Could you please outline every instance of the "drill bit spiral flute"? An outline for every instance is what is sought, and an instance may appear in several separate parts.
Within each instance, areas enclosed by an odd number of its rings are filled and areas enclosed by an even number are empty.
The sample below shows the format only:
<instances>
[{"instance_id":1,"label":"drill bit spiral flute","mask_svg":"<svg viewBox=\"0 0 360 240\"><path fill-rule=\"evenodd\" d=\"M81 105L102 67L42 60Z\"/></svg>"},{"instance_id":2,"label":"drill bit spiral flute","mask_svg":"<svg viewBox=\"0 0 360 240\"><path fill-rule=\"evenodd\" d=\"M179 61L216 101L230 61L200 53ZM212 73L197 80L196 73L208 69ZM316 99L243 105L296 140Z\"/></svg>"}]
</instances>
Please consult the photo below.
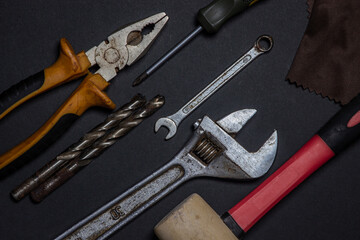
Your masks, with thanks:
<instances>
[{"instance_id":1,"label":"drill bit spiral flute","mask_svg":"<svg viewBox=\"0 0 360 240\"><path fill-rule=\"evenodd\" d=\"M117 126L108 133L97 140L92 146L88 148L78 157L70 161L69 163L40 185L38 188L31 192L31 197L34 201L39 202L73 176L80 170L87 165L92 162L92 160L98 156L105 150L114 144L120 138L124 136L133 129L141 123L146 118L150 116L160 108L164 103L164 97L160 96L156 96L145 105L135 112L130 116L124 120Z\"/></svg>"},{"instance_id":2,"label":"drill bit spiral flute","mask_svg":"<svg viewBox=\"0 0 360 240\"><path fill-rule=\"evenodd\" d=\"M36 188L50 177L56 172L64 166L68 166L70 162L74 160L79 158L82 154L98 140L106 135L111 130L119 126L120 122L127 118L138 109L143 106L146 102L145 98L138 94L128 103L123 106L118 110L107 117L104 122L99 125L93 129L89 132L76 143L74 144L65 151L59 155L53 160L39 170L32 176L28 179L23 182L19 187L12 191L12 195L15 200L20 200ZM147 112L149 116L149 110L142 114L143 118ZM100 153L98 150L97 157ZM127 132L131 129L127 128ZM87 153L86 157L90 157ZM134 123L133 127L137 126ZM92 157L96 157L93 154ZM85 166L83 161L83 166ZM138 120L138 124L140 123Z\"/></svg>"}]
</instances>

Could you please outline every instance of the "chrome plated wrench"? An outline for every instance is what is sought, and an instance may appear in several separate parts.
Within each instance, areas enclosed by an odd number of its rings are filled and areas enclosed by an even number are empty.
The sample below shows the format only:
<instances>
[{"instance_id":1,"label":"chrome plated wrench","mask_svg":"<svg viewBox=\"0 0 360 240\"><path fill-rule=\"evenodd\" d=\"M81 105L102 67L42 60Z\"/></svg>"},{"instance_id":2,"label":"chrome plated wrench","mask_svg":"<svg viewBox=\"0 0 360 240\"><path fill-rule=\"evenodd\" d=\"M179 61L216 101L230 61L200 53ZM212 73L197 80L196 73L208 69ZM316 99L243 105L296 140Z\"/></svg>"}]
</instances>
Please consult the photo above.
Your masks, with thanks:
<instances>
[{"instance_id":1,"label":"chrome plated wrench","mask_svg":"<svg viewBox=\"0 0 360 240\"><path fill-rule=\"evenodd\" d=\"M192 112L213 94L230 80L238 73L259 56L266 52L270 51L273 45L273 40L271 36L265 35L261 35L256 41L253 47L245 54L241 57L231 66L227 69L214 80L198 94L193 98L178 111L174 114L169 116L158 119L155 125L155 133L163 126L170 130L165 138L167 140L173 137L176 133L178 125ZM263 41L266 42L267 46L264 46Z\"/></svg>"},{"instance_id":2,"label":"chrome plated wrench","mask_svg":"<svg viewBox=\"0 0 360 240\"><path fill-rule=\"evenodd\" d=\"M169 162L149 176L84 219L56 238L56 240L64 239L69 240L82 240L105 239L172 191L182 183L192 178L205 176L212 177L245 180L249 180L258 178L262 176L268 171L274 160L277 148L277 134L276 130L257 152L251 153L242 147L233 137L257 111L253 109L245 109L234 112L215 122L205 115L202 119L195 123L196 130L193 136L179 153Z\"/></svg>"}]
</instances>

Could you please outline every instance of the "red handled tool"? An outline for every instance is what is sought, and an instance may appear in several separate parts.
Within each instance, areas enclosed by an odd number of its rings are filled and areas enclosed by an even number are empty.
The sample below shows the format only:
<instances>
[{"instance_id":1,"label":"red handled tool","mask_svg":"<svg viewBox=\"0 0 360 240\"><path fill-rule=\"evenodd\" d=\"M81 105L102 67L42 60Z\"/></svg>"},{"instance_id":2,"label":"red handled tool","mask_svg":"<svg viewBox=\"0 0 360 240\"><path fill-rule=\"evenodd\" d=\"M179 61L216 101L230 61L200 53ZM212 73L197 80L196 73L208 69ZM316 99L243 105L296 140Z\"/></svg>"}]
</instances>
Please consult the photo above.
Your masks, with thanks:
<instances>
[{"instance_id":1,"label":"red handled tool","mask_svg":"<svg viewBox=\"0 0 360 240\"><path fill-rule=\"evenodd\" d=\"M252 226L283 198L315 171L333 157L344 149L358 138L360 134L360 95L359 95L342 109L314 136L296 153L274 173L240 202L222 216L223 220L238 238L249 230Z\"/></svg>"},{"instance_id":2,"label":"red handled tool","mask_svg":"<svg viewBox=\"0 0 360 240\"><path fill-rule=\"evenodd\" d=\"M216 213L198 194L193 194L186 199L175 208L154 227L154 232L160 240L186 240L190 239L205 240L233 240L242 239L243 235L262 217L283 198L316 170L334 156L346 148L351 143L357 139L360 134L360 95L341 110L313 137L294 155L274 173L266 180L241 201L231 209L220 217Z\"/></svg>"}]
</instances>

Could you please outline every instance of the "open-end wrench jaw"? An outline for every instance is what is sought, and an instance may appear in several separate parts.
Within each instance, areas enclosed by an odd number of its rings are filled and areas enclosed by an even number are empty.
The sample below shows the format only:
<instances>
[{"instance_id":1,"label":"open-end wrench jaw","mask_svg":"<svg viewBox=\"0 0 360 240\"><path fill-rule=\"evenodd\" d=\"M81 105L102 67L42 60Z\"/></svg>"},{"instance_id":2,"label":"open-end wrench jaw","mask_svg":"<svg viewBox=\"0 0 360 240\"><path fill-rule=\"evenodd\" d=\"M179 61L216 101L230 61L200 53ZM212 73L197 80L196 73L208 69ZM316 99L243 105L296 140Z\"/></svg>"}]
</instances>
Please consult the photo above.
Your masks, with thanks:
<instances>
[{"instance_id":1,"label":"open-end wrench jaw","mask_svg":"<svg viewBox=\"0 0 360 240\"><path fill-rule=\"evenodd\" d=\"M155 132L159 132L157 131L162 127L166 127L169 131L165 138L167 140L171 138L176 134L177 128L177 124L171 119L167 117L162 118L158 119L156 123L155 124Z\"/></svg>"}]
</instances>

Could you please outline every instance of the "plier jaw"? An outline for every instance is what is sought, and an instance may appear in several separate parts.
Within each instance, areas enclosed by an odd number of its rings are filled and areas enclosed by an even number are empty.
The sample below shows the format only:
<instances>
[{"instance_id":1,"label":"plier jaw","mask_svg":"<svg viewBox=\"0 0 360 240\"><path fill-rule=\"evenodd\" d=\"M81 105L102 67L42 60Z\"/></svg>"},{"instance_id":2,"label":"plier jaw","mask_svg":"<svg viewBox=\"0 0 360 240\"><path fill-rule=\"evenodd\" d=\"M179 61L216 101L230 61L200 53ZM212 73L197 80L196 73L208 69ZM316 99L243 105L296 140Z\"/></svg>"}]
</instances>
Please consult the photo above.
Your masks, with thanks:
<instances>
[{"instance_id":1,"label":"plier jaw","mask_svg":"<svg viewBox=\"0 0 360 240\"><path fill-rule=\"evenodd\" d=\"M1 169L31 149L35 152L41 152L43 148L55 141L67 128L89 108L95 106L105 107L113 110L116 106L104 91L108 86L111 79L126 65L130 65L136 61L145 54L164 26L168 19L165 13L160 13L129 25L110 35L106 40L86 52L75 53L70 45L65 39L61 39L60 44L60 54L58 59L54 64L40 72L20 82L4 92L0 94L0 119L17 107L28 100L40 94L58 86L66 82L87 74L84 80L72 94L60 107L42 127L25 140L5 153L0 155L0 169ZM88 68L97 64L99 67L98 71L93 74ZM147 31L149 25L152 27L150 32ZM42 141L46 144L36 144Z\"/></svg>"},{"instance_id":2,"label":"plier jaw","mask_svg":"<svg viewBox=\"0 0 360 240\"><path fill-rule=\"evenodd\" d=\"M107 40L104 41L97 46L89 50L86 54L92 66L96 64L99 66L99 70L95 73L99 73L107 82L117 75L117 73L127 65L129 66L142 57L148 50L169 19L166 13L162 12L128 25L109 36ZM151 31L148 34L143 31L147 26L151 27Z\"/></svg>"}]
</instances>

